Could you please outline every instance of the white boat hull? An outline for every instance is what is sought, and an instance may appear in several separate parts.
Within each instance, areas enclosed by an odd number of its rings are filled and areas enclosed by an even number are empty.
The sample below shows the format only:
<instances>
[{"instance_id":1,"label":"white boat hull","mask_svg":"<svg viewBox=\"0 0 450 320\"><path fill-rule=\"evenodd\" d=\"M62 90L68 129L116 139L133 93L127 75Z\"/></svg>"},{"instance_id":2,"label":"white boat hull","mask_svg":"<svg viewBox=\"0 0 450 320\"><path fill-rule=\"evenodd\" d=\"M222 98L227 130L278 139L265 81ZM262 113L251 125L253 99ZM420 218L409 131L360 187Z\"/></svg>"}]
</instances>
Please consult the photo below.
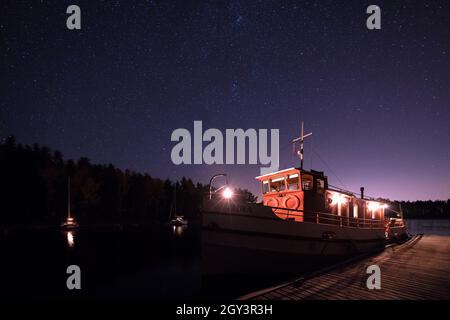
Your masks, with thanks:
<instances>
[{"instance_id":1,"label":"white boat hull","mask_svg":"<svg viewBox=\"0 0 450 320\"><path fill-rule=\"evenodd\" d=\"M207 201L204 204L202 228L202 257L204 274L258 273L298 271L300 264L310 266L329 261L333 261L357 254L376 250L384 247L386 237L384 228L364 228L327 224L319 224L311 222L298 222L280 219L274 214L270 208L255 204L243 204L237 205Z\"/></svg>"}]
</instances>

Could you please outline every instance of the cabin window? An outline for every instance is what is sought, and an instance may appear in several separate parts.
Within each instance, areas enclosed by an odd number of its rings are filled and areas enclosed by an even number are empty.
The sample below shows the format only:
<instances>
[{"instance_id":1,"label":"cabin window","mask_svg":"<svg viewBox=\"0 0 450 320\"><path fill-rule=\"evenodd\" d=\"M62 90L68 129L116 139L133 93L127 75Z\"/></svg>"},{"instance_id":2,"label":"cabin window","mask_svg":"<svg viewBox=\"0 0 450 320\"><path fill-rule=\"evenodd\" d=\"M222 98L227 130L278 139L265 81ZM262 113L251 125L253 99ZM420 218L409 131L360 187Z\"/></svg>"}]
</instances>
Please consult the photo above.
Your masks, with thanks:
<instances>
[{"instance_id":1,"label":"cabin window","mask_svg":"<svg viewBox=\"0 0 450 320\"><path fill-rule=\"evenodd\" d=\"M267 181L263 181L263 194L265 194L269 192L269 181L265 180Z\"/></svg>"},{"instance_id":2,"label":"cabin window","mask_svg":"<svg viewBox=\"0 0 450 320\"><path fill-rule=\"evenodd\" d=\"M322 194L324 193L325 185L324 179L318 178L316 180L316 189L318 194Z\"/></svg>"},{"instance_id":3,"label":"cabin window","mask_svg":"<svg viewBox=\"0 0 450 320\"><path fill-rule=\"evenodd\" d=\"M306 191L307 190L312 190L313 188L313 177L309 175L303 175L302 178L302 189Z\"/></svg>"},{"instance_id":4,"label":"cabin window","mask_svg":"<svg viewBox=\"0 0 450 320\"><path fill-rule=\"evenodd\" d=\"M299 175L297 174L292 174L294 175L289 175L287 178L287 182L288 190L298 190L299 188Z\"/></svg>"},{"instance_id":5,"label":"cabin window","mask_svg":"<svg viewBox=\"0 0 450 320\"><path fill-rule=\"evenodd\" d=\"M358 205L359 204L355 203L353 205L353 216L354 218L358 218Z\"/></svg>"},{"instance_id":6,"label":"cabin window","mask_svg":"<svg viewBox=\"0 0 450 320\"><path fill-rule=\"evenodd\" d=\"M271 192L277 192L284 191L285 189L285 179L283 176L282 178L278 178L271 180Z\"/></svg>"}]
</instances>

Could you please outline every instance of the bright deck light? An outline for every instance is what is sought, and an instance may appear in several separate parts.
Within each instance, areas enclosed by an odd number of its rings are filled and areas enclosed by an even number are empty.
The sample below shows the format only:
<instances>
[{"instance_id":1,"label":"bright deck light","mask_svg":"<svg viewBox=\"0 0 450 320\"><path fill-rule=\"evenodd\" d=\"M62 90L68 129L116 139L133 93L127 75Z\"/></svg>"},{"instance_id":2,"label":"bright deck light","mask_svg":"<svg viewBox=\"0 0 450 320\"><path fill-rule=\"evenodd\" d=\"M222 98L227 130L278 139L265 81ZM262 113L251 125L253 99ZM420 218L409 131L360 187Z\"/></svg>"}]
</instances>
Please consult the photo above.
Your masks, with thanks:
<instances>
[{"instance_id":1,"label":"bright deck light","mask_svg":"<svg viewBox=\"0 0 450 320\"><path fill-rule=\"evenodd\" d=\"M231 189L227 187L227 188L224 189L223 194L224 198L226 199L230 199L233 195L233 193Z\"/></svg>"},{"instance_id":2,"label":"bright deck light","mask_svg":"<svg viewBox=\"0 0 450 320\"><path fill-rule=\"evenodd\" d=\"M347 199L344 195L336 193L333 193L331 200L331 205L342 204L343 204L347 203Z\"/></svg>"},{"instance_id":3,"label":"bright deck light","mask_svg":"<svg viewBox=\"0 0 450 320\"><path fill-rule=\"evenodd\" d=\"M331 205L335 205L337 204L339 199L339 195L335 193L335 194L332 195L331 200Z\"/></svg>"},{"instance_id":4,"label":"bright deck light","mask_svg":"<svg viewBox=\"0 0 450 320\"><path fill-rule=\"evenodd\" d=\"M380 204L376 202L370 202L368 206L368 209L371 211L375 211L379 209L380 208Z\"/></svg>"}]
</instances>

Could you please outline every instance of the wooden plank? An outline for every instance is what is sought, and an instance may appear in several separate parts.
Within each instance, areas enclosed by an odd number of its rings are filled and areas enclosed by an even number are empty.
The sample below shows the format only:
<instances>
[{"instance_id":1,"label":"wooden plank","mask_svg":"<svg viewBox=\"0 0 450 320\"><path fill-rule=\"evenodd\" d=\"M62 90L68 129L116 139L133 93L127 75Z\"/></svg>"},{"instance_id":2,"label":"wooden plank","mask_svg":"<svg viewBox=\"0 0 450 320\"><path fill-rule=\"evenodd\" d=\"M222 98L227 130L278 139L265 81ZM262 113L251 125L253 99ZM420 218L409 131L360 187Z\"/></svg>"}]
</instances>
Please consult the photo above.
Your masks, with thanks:
<instances>
[{"instance_id":1,"label":"wooden plank","mask_svg":"<svg viewBox=\"0 0 450 320\"><path fill-rule=\"evenodd\" d=\"M450 238L439 236L425 236L413 239L404 245L390 247L375 257L366 258L361 261L346 265L310 279L306 279L299 285L292 282L272 289L263 290L261 295L252 296L253 299L288 299L292 300L315 299L349 300L366 299L386 299L390 300L399 299L415 300L424 299L450 299ZM375 263L381 268L381 290L370 290L366 288L366 267Z\"/></svg>"}]
</instances>

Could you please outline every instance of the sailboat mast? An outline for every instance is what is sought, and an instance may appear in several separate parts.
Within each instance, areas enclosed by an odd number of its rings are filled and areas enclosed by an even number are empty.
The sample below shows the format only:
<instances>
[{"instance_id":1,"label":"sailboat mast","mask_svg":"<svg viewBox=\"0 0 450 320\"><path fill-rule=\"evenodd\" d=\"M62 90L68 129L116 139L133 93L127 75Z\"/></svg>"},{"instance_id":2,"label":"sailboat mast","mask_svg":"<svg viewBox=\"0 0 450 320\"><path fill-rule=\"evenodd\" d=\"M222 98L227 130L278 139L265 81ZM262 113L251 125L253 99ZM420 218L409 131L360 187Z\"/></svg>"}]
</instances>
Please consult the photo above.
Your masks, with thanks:
<instances>
[{"instance_id":1,"label":"sailboat mast","mask_svg":"<svg viewBox=\"0 0 450 320\"><path fill-rule=\"evenodd\" d=\"M175 218L176 216L176 193L178 181L176 181L174 185L174 190L172 194L172 197L170 206L169 219Z\"/></svg>"},{"instance_id":2,"label":"sailboat mast","mask_svg":"<svg viewBox=\"0 0 450 320\"><path fill-rule=\"evenodd\" d=\"M174 207L175 209L174 212L176 218L177 212L177 200L176 198L177 194L177 190L178 180L175 184L175 191L174 195L175 193L174 200Z\"/></svg>"},{"instance_id":3,"label":"sailboat mast","mask_svg":"<svg viewBox=\"0 0 450 320\"><path fill-rule=\"evenodd\" d=\"M68 218L69 220L71 216L70 203L70 175L68 178Z\"/></svg>"}]
</instances>

